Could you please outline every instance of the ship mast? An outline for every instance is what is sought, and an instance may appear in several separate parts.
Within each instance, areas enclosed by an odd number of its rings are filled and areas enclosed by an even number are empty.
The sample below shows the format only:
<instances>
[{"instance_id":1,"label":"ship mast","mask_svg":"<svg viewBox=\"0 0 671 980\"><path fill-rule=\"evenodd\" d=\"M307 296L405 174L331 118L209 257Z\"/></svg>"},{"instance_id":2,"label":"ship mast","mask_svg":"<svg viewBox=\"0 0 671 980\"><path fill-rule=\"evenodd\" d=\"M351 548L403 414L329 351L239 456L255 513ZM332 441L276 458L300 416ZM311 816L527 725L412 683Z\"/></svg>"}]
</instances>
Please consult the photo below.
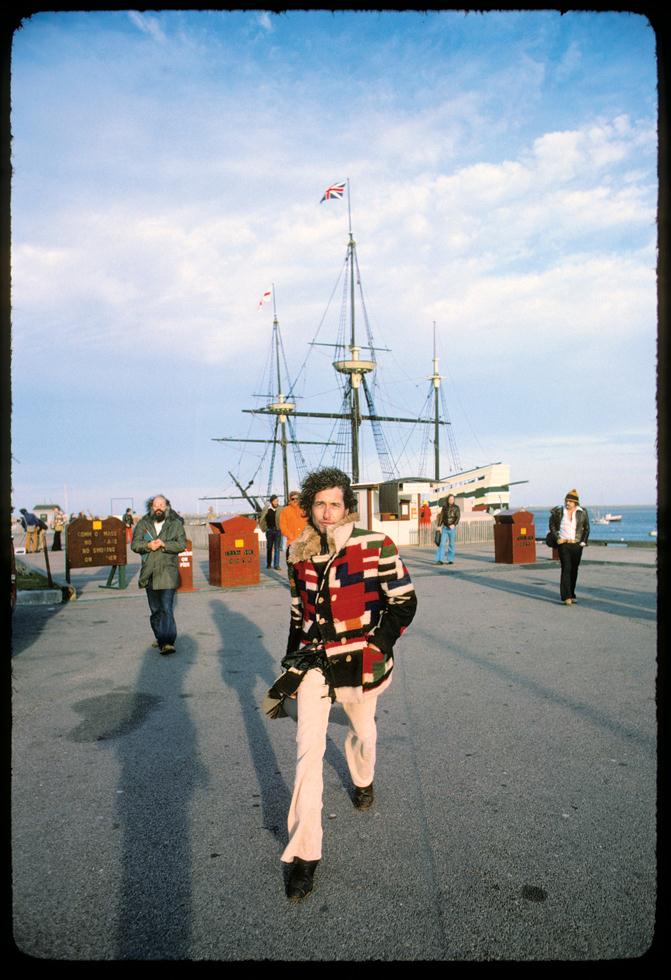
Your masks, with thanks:
<instances>
[{"instance_id":1,"label":"ship mast","mask_svg":"<svg viewBox=\"0 0 671 980\"><path fill-rule=\"evenodd\" d=\"M359 431L362 420L360 408L359 391L365 374L374 370L376 366L375 360L361 360L360 355L361 348L356 343L355 297L355 286L356 244L352 234L349 177L347 183L348 214L349 224L348 259L350 271L350 359L333 361L333 366L336 371L347 376L349 384L348 392L350 409L351 437L351 458L352 482L359 483Z\"/></svg>"},{"instance_id":2,"label":"ship mast","mask_svg":"<svg viewBox=\"0 0 671 980\"><path fill-rule=\"evenodd\" d=\"M440 383L441 379L438 370L438 361L436 347L436 324L434 320L433 325L433 374L430 380L432 381L434 389L434 477L437 482L440 478L440 466L439 433L440 429L439 396Z\"/></svg>"},{"instance_id":3,"label":"ship mast","mask_svg":"<svg viewBox=\"0 0 671 980\"><path fill-rule=\"evenodd\" d=\"M275 283L271 287L273 304L273 321L271 349L274 357L276 393L264 408L256 410L242 410L253 413L258 412L276 416L272 439L263 439L228 437L215 438L211 441L226 442L251 442L273 444L273 462L277 445L281 447L283 480L284 500L288 504L289 494L288 458L287 447L291 445L298 446L314 442L309 440L298 440L287 437L288 416L295 414L295 403L287 399L283 391L280 361L281 337L277 312ZM237 480L233 478L243 497L251 503L252 499L245 492ZM238 497L208 497L200 499L242 499ZM273 385L273 366L271 357L270 384ZM325 445L321 442L313 443L319 445ZM261 509L254 503L255 509Z\"/></svg>"},{"instance_id":4,"label":"ship mast","mask_svg":"<svg viewBox=\"0 0 671 980\"><path fill-rule=\"evenodd\" d=\"M288 464L287 455L287 435L286 431L287 421L287 413L295 411L295 403L285 401L282 389L280 366L279 335L279 326L276 309L275 288L273 283L272 291L273 295L273 337L275 349L277 380L277 400L267 406L268 411L276 416L275 435L276 437L279 424L280 432L280 443L282 455L284 495L285 504L289 498Z\"/></svg>"},{"instance_id":5,"label":"ship mast","mask_svg":"<svg viewBox=\"0 0 671 980\"><path fill-rule=\"evenodd\" d=\"M436 481L440 481L440 425L447 425L447 441L452 463L452 468L456 470L460 469L461 464L449 417L441 388L441 381L445 379L440 375L439 371L436 336L436 322L433 320L433 373L428 379L431 383L426 405L430 400L432 387L433 391L434 459L434 477ZM443 412L441 420L441 400Z\"/></svg>"},{"instance_id":6,"label":"ship mast","mask_svg":"<svg viewBox=\"0 0 671 980\"><path fill-rule=\"evenodd\" d=\"M381 422L417 424L433 424L437 426L447 424L442 420L431 420L416 418L381 416L375 411L370 390L366 383L365 376L376 369L376 360L361 358L362 346L357 342L356 331L355 297L356 285L361 287L356 256L356 243L352 234L351 204L348 178L346 182L347 190L349 234L347 247L346 262L349 266L349 344L318 344L322 346L344 348L349 356L332 362L334 369L347 378L344 402L348 411L334 412L320 412L298 411L292 403L283 401L283 396L279 393L276 403L260 408L242 410L251 414L273 414L286 420L287 413L295 417L349 420L351 436L351 481L356 484L360 481L359 448L359 432L363 421L370 421L374 425ZM370 414L361 414L360 393L363 387ZM372 352L373 348L366 345L365 350ZM377 430L376 439L382 436Z\"/></svg>"},{"instance_id":7,"label":"ship mast","mask_svg":"<svg viewBox=\"0 0 671 980\"><path fill-rule=\"evenodd\" d=\"M272 288L273 314L272 342L276 371L276 394L271 402L264 407L263 412L276 416L272 440L268 440L225 437L212 439L216 441L255 442L271 443L273 447L273 457L278 444L281 449L283 477L284 500L288 503L289 489L287 447L290 441L287 437L286 427L287 423L287 415L295 411L295 403L287 401L282 389L282 383L280 363L280 335L276 304L276 292L274 282ZM271 375L271 385L273 380Z\"/></svg>"}]
</instances>

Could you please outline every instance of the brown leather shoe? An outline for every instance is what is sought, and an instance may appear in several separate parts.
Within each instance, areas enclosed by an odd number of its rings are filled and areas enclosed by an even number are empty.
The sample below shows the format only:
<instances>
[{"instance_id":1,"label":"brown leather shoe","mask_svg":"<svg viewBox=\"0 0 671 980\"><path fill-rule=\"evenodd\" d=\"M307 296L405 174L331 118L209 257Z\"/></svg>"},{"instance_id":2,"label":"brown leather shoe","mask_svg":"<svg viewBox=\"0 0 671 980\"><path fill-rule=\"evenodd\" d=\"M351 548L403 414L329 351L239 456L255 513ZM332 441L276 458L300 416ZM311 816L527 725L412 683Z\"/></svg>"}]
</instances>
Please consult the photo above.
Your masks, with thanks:
<instances>
[{"instance_id":1,"label":"brown leather shoe","mask_svg":"<svg viewBox=\"0 0 671 980\"><path fill-rule=\"evenodd\" d=\"M308 861L298 858L294 858L289 877L286 892L289 899L296 902L301 900L307 896L313 889L313 876L319 860Z\"/></svg>"},{"instance_id":2,"label":"brown leather shoe","mask_svg":"<svg viewBox=\"0 0 671 980\"><path fill-rule=\"evenodd\" d=\"M368 810L373 804L374 800L373 783L366 787L355 787L353 798L353 802L355 807L360 810Z\"/></svg>"}]
</instances>

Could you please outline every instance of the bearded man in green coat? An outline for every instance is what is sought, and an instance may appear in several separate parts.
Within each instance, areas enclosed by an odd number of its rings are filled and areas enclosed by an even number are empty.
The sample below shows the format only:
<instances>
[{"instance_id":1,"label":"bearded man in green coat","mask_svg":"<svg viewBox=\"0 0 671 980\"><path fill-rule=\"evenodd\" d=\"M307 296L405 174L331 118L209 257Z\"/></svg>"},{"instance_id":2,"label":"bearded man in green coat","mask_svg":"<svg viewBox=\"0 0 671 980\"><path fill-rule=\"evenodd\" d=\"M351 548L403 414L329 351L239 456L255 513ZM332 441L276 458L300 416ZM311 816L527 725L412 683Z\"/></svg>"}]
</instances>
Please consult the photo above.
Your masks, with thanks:
<instances>
[{"instance_id":1,"label":"bearded man in green coat","mask_svg":"<svg viewBox=\"0 0 671 980\"><path fill-rule=\"evenodd\" d=\"M171 509L166 497L158 494L147 502L147 514L141 518L134 530L131 549L142 556L142 566L138 583L140 587L146 588L150 612L150 622L160 653L166 655L174 652L177 630L173 611L175 594L179 584L178 554L186 549L186 538L183 523Z\"/></svg>"}]
</instances>

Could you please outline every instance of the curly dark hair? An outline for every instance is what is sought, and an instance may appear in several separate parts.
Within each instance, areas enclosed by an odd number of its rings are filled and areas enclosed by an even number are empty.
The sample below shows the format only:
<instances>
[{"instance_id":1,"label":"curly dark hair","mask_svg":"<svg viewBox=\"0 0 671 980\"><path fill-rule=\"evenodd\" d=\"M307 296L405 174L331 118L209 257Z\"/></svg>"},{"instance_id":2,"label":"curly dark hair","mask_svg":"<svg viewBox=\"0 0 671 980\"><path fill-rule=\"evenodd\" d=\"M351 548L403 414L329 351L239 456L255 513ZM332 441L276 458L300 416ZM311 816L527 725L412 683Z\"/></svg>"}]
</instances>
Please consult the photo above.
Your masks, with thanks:
<instances>
[{"instance_id":1,"label":"curly dark hair","mask_svg":"<svg viewBox=\"0 0 671 980\"><path fill-rule=\"evenodd\" d=\"M350 512L356 512L358 504L357 497L351 487L350 477L338 468L322 468L307 475L302 484L299 504L304 513L310 517L315 497L320 491L333 488L340 488L343 493L343 499L346 510Z\"/></svg>"}]
</instances>

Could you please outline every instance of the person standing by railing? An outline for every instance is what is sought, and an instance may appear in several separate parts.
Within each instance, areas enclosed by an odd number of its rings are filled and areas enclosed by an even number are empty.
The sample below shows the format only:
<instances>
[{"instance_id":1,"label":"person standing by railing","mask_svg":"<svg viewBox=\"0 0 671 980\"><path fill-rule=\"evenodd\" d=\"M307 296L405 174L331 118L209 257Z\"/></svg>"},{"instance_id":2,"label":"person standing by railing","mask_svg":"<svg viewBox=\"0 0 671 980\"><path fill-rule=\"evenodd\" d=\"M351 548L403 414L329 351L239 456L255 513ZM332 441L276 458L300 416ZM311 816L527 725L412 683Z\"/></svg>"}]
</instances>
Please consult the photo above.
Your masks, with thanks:
<instances>
[{"instance_id":1,"label":"person standing by railing","mask_svg":"<svg viewBox=\"0 0 671 980\"><path fill-rule=\"evenodd\" d=\"M266 560L268 569L273 568L279 571L280 563L280 550L282 535L279 525L279 497L274 493L269 499L269 503L265 506L258 519L259 528L266 534Z\"/></svg>"},{"instance_id":2,"label":"person standing by railing","mask_svg":"<svg viewBox=\"0 0 671 980\"><path fill-rule=\"evenodd\" d=\"M459 523L461 514L460 509L456 503L454 494L449 494L437 518L437 525L441 530L441 536L436 555L436 564L441 565L445 563L445 544L447 540L447 564L454 564L456 536L456 528Z\"/></svg>"},{"instance_id":3,"label":"person standing by railing","mask_svg":"<svg viewBox=\"0 0 671 980\"><path fill-rule=\"evenodd\" d=\"M54 514L54 533L51 552L62 551L61 535L65 528L65 524L66 516L60 508L57 508Z\"/></svg>"}]
</instances>

